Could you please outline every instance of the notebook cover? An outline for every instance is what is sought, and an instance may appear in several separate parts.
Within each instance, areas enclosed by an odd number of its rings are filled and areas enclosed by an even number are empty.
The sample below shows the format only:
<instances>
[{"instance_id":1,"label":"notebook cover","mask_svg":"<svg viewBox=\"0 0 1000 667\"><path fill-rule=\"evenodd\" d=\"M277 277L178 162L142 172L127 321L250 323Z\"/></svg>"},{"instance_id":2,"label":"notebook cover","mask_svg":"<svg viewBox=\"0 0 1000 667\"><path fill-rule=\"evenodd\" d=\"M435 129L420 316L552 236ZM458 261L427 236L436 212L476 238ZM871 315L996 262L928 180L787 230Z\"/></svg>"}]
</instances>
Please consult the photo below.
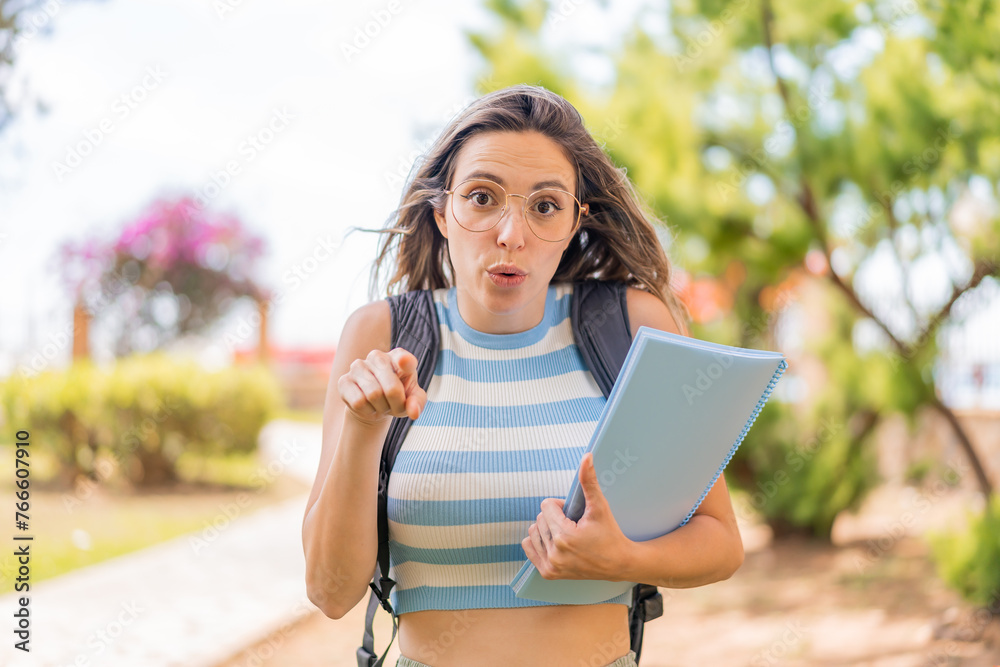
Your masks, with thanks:
<instances>
[{"instance_id":1,"label":"notebook cover","mask_svg":"<svg viewBox=\"0 0 1000 667\"><path fill-rule=\"evenodd\" d=\"M586 451L592 451L599 484L623 533L633 541L645 541L665 534L687 523L723 471L787 366L781 353L726 346L641 326L637 332L600 417ZM621 595L636 583L587 580L545 580L527 558L509 584L517 597L566 604L594 604ZM564 514L576 521L584 514L584 498L577 471L565 500Z\"/></svg>"}]
</instances>

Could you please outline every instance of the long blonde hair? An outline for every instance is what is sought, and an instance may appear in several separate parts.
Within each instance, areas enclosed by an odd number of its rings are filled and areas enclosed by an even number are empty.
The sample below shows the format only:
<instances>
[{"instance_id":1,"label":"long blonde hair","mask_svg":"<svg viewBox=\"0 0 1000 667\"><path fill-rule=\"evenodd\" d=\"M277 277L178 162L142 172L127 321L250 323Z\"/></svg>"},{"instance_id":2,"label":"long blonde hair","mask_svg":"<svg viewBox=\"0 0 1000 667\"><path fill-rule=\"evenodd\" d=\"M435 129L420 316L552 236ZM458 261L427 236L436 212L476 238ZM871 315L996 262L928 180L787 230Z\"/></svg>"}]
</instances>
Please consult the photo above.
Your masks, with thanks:
<instances>
[{"instance_id":1,"label":"long blonde hair","mask_svg":"<svg viewBox=\"0 0 1000 667\"><path fill-rule=\"evenodd\" d=\"M579 112L564 98L540 86L520 84L486 94L469 105L449 124L423 157L404 190L400 203L379 233L385 233L371 274L370 299L377 299L379 279L386 261L395 257L395 271L385 288L385 296L413 290L452 287L454 273L445 239L436 226L433 211L442 212L460 148L473 134L495 131L511 132L538 131L559 144L577 171L577 199L590 205L577 233L572 238L553 277L553 282L569 282L585 279L616 280L649 291L666 304L681 331L687 332L688 312L670 285L671 266L653 226L667 227L649 210L622 168L616 167L590 134Z\"/></svg>"}]
</instances>

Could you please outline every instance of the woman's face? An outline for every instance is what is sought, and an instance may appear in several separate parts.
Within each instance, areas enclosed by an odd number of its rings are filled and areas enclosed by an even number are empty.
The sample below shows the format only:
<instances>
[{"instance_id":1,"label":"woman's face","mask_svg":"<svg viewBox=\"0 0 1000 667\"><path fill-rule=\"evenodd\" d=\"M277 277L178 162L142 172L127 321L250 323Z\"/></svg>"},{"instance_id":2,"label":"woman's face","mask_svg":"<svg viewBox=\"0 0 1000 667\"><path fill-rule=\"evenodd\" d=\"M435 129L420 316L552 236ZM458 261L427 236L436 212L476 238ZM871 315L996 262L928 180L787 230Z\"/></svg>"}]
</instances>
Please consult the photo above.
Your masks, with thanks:
<instances>
[{"instance_id":1,"label":"woman's face","mask_svg":"<svg viewBox=\"0 0 1000 667\"><path fill-rule=\"evenodd\" d=\"M484 232L471 232L460 226L454 218L450 199L459 195L451 194L442 211L434 211L439 231L448 239L448 249L454 269L460 315L469 326L479 331L498 334L525 331L540 323L543 317L548 286L572 237L556 243L537 238L528 226L523 214L524 199L512 196L502 219L491 229ZM499 184L510 194L528 195L543 187L553 187L576 193L575 171L559 145L545 135L535 132L484 132L469 138L458 153L453 177L449 189L472 177L489 179ZM501 264L514 266L524 273L523 279L513 280L490 276Z\"/></svg>"}]
</instances>

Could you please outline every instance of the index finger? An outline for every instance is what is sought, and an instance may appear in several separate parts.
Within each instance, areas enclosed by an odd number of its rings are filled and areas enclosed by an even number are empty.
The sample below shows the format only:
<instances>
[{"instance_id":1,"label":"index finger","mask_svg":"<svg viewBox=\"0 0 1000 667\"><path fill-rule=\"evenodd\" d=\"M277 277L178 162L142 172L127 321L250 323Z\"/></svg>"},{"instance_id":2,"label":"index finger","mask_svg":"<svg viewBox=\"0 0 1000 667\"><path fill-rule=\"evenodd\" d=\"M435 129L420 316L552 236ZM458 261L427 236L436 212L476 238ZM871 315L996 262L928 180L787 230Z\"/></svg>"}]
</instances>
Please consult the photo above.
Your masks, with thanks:
<instances>
[{"instance_id":1,"label":"index finger","mask_svg":"<svg viewBox=\"0 0 1000 667\"><path fill-rule=\"evenodd\" d=\"M414 355L404 348L398 347L391 350L388 354L389 358L394 370L398 375L403 376L417 372L418 361Z\"/></svg>"}]
</instances>

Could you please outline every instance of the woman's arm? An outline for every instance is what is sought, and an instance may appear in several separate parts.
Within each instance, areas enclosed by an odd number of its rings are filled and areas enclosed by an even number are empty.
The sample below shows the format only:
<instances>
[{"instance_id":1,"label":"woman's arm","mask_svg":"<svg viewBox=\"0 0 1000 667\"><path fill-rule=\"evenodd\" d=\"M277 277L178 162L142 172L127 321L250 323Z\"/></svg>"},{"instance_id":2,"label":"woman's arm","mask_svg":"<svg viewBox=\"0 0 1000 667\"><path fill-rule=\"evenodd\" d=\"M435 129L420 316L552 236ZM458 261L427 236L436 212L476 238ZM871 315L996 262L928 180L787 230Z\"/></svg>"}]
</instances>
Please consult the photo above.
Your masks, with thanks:
<instances>
[{"instance_id":1,"label":"woman's arm","mask_svg":"<svg viewBox=\"0 0 1000 667\"><path fill-rule=\"evenodd\" d=\"M307 501L302 528L302 536L306 567L306 585L308 598L330 618L340 618L354 607L368 589L377 562L377 502L379 465L382 446L392 418L388 411L399 412L411 394L398 380L399 372L390 365L407 356L412 367L411 383L415 385L416 359L403 349L388 351L391 341L391 315L387 301L369 303L355 311L345 324L336 353L325 400L321 457L312 491ZM348 410L348 401L356 404L355 409Z\"/></svg>"},{"instance_id":2,"label":"woman's arm","mask_svg":"<svg viewBox=\"0 0 1000 667\"><path fill-rule=\"evenodd\" d=\"M647 583L672 588L694 587L730 578L743 563L744 553L742 541L724 476L720 476L687 524L663 536L642 542L632 542L624 552L624 561L619 580ZM628 315L632 336L643 325L673 333L681 333L665 304L652 294L640 289L629 287L627 294Z\"/></svg>"}]
</instances>

